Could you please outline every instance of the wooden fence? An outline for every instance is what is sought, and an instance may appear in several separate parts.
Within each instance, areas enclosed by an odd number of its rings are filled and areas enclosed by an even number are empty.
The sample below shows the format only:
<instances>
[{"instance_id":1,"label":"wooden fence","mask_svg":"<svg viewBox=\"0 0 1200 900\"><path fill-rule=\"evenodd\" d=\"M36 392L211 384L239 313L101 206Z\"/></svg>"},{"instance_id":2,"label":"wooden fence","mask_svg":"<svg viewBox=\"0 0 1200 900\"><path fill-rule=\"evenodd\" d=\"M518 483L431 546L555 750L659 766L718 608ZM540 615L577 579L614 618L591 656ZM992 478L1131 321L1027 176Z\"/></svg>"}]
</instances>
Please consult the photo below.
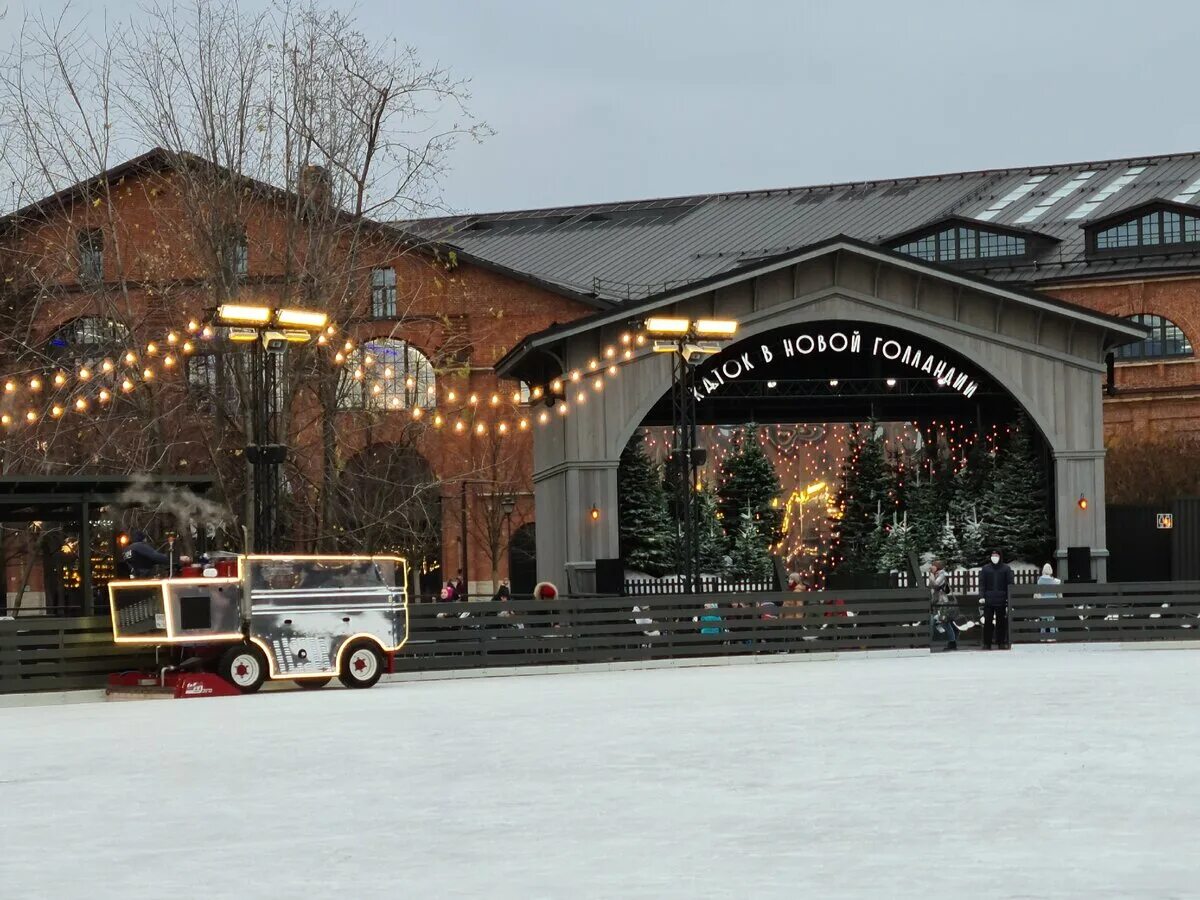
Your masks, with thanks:
<instances>
[{"instance_id":1,"label":"wooden fence","mask_svg":"<svg viewBox=\"0 0 1200 900\"><path fill-rule=\"evenodd\" d=\"M507 666L566 664L876 649L925 648L930 646L928 593L922 588L866 591L641 597L564 597L552 602L522 598L506 602L417 603L410 606L410 641L395 659L400 672ZM1014 586L1010 606L1011 639L1015 643L1200 640L1200 582ZM110 672L155 667L154 651L113 645L109 620L105 617L63 618L30 617L0 622L0 693L101 687ZM962 610L972 616L975 607L964 601Z\"/></svg>"},{"instance_id":2,"label":"wooden fence","mask_svg":"<svg viewBox=\"0 0 1200 900\"><path fill-rule=\"evenodd\" d=\"M52 618L42 617L28 617L0 622L0 693L103 687L107 674L121 670L146 667L153 668L155 657L153 650L114 645L110 618L104 617Z\"/></svg>"},{"instance_id":3,"label":"wooden fence","mask_svg":"<svg viewBox=\"0 0 1200 900\"><path fill-rule=\"evenodd\" d=\"M1200 582L1149 582L1145 583L1068 584L1053 586L1013 586L1010 603L1010 630L1013 643L1045 643L1186 640L1200 639Z\"/></svg>"},{"instance_id":4,"label":"wooden fence","mask_svg":"<svg viewBox=\"0 0 1200 900\"><path fill-rule=\"evenodd\" d=\"M806 652L929 647L929 597L924 589L811 593L799 601L796 594L756 594L708 596L662 596L645 599L608 597L423 604L410 608L410 641L396 659L396 671L605 662Z\"/></svg>"}]
</instances>

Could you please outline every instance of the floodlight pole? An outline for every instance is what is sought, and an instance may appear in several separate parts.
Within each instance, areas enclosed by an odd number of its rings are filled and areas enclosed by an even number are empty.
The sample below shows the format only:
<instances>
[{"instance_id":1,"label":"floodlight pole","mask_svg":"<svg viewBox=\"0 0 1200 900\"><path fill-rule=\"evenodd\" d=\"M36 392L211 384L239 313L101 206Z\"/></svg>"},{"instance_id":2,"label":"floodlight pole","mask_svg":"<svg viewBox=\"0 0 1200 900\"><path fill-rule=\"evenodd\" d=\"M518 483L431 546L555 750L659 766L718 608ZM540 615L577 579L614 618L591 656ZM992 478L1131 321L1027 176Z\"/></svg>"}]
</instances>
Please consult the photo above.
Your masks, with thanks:
<instances>
[{"instance_id":1,"label":"floodlight pole","mask_svg":"<svg viewBox=\"0 0 1200 900\"><path fill-rule=\"evenodd\" d=\"M686 351L686 340L680 339L677 344L677 352L672 354L673 364L672 416L673 428L672 463L676 473L676 510L679 521L680 543L680 573L683 579L683 592L687 594L698 593L700 589L698 530L694 507L694 491L698 479L697 414L694 390L695 369Z\"/></svg>"},{"instance_id":2,"label":"floodlight pole","mask_svg":"<svg viewBox=\"0 0 1200 900\"><path fill-rule=\"evenodd\" d=\"M250 359L252 445L246 449L252 468L254 518L253 553L277 552L279 540L280 469L287 452L277 441L278 403L278 375L276 354L265 351L262 338L252 343Z\"/></svg>"}]
</instances>

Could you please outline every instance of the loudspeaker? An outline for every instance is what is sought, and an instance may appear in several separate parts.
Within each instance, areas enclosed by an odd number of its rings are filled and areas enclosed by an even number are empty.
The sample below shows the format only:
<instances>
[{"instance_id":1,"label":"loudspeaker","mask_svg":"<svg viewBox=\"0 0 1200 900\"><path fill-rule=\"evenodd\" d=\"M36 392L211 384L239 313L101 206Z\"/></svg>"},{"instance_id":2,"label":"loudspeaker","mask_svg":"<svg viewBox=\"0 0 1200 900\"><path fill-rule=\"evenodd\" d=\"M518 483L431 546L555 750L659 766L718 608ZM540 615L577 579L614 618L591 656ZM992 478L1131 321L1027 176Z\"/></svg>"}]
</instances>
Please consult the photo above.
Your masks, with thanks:
<instances>
[{"instance_id":1,"label":"loudspeaker","mask_svg":"<svg viewBox=\"0 0 1200 900\"><path fill-rule=\"evenodd\" d=\"M607 595L622 595L624 591L624 565L623 560L619 559L596 559L596 590L598 594Z\"/></svg>"},{"instance_id":2,"label":"loudspeaker","mask_svg":"<svg viewBox=\"0 0 1200 900\"><path fill-rule=\"evenodd\" d=\"M1068 547L1067 552L1068 575L1067 581L1071 583L1086 583L1092 581L1091 554L1090 547Z\"/></svg>"}]
</instances>

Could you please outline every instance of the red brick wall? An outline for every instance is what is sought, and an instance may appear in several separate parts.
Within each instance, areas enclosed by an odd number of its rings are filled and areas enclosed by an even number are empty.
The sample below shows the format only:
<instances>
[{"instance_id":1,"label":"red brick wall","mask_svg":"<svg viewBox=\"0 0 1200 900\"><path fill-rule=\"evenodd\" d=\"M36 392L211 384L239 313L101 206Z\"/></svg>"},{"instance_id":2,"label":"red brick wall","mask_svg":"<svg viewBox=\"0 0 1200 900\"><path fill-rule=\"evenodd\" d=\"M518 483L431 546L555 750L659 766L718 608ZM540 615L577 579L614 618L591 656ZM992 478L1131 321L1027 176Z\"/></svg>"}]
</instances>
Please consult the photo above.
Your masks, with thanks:
<instances>
[{"instance_id":1,"label":"red brick wall","mask_svg":"<svg viewBox=\"0 0 1200 900\"><path fill-rule=\"evenodd\" d=\"M1200 359L1193 357L1188 359L1141 362L1118 362L1116 369L1117 396L1105 398L1105 422L1106 438L1144 433L1200 433ZM1050 295L1104 313L1121 317L1143 314L1161 315L1179 326L1195 348L1200 346L1200 278L1187 277L1142 281L1090 284L1045 290Z\"/></svg>"},{"instance_id":2,"label":"red brick wall","mask_svg":"<svg viewBox=\"0 0 1200 900\"><path fill-rule=\"evenodd\" d=\"M26 229L0 249L0 264L22 284L37 282L52 288L36 317L35 342L45 340L54 329L80 315L99 313L97 294L77 283L76 233L84 227L105 231L105 304L131 326L143 342L161 328L183 326L189 317L214 304L209 290L194 280L211 267L186 224L181 188L172 177L150 174L127 177L107 194L64 205L45 221ZM517 384L498 384L489 367L522 336L592 312L588 305L483 267L435 259L427 252L401 249L393 235L359 231L359 262L347 288L358 304L355 321L347 327L356 341L388 336L406 340L447 370L438 377L439 392L452 387L462 399L476 392L484 404L498 390L506 399L507 417L516 415L508 400ZM459 477L485 478L492 438L434 429L428 420L416 444L438 477L447 481L443 509L443 568L451 575L460 568ZM243 206L249 249L249 275L241 294L272 303L280 298L287 217L267 203L248 202ZM388 442L413 426L408 412L390 411L367 415L350 411L339 415L340 456L345 460L367 444ZM519 434L506 437L504 455L526 489L511 520L513 529L533 519L530 435ZM396 269L399 319L369 320L370 268L389 265ZM309 479L320 480L319 428L291 435L299 464ZM203 454L185 439L172 447L173 458L163 464L170 471L204 472ZM488 580L491 568L477 534L469 535L471 580ZM184 412L177 423L181 435L204 425ZM156 390L181 392L180 379L158 378ZM119 292L113 285L123 276L128 288ZM488 422L503 413L489 409ZM469 512L474 516L480 501L475 499Z\"/></svg>"}]
</instances>

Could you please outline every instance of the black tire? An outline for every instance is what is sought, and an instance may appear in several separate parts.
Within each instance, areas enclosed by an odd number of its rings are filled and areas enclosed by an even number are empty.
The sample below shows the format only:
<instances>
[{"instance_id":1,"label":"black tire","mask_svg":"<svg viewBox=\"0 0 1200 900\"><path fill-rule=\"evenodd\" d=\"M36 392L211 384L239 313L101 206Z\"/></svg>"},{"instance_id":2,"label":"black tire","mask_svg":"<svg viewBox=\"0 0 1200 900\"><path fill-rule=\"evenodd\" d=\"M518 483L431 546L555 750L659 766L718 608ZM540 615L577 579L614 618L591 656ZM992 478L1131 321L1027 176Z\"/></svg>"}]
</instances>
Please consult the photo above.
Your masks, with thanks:
<instances>
[{"instance_id":1,"label":"black tire","mask_svg":"<svg viewBox=\"0 0 1200 900\"><path fill-rule=\"evenodd\" d=\"M319 689L324 687L330 683L332 679L330 676L325 678L317 678L295 679L295 683L302 689L313 690Z\"/></svg>"},{"instance_id":2,"label":"black tire","mask_svg":"<svg viewBox=\"0 0 1200 900\"><path fill-rule=\"evenodd\" d=\"M245 694L251 694L259 690L268 676L268 663L260 649L252 643L243 643L228 648L221 657L217 671L221 677L232 684Z\"/></svg>"},{"instance_id":3,"label":"black tire","mask_svg":"<svg viewBox=\"0 0 1200 900\"><path fill-rule=\"evenodd\" d=\"M383 674L384 664L383 655L375 643L365 640L358 640L349 645L344 651L342 665L338 677L340 682L348 688L369 688L375 685Z\"/></svg>"}]
</instances>

